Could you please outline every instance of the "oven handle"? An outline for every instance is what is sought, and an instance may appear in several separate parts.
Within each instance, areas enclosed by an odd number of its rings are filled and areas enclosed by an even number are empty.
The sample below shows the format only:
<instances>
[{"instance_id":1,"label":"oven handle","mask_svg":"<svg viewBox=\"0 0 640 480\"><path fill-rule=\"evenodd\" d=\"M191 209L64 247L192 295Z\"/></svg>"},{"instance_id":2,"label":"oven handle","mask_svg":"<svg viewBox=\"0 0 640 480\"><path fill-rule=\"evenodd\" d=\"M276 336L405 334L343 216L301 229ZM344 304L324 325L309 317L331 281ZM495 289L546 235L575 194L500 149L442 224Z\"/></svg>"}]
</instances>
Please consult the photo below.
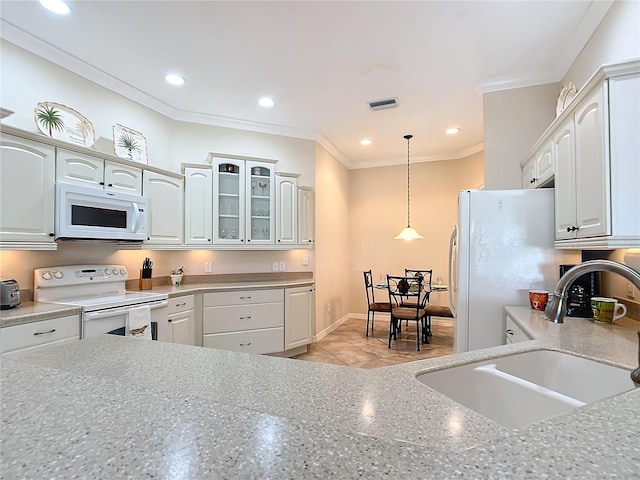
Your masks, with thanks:
<instances>
[{"instance_id":1,"label":"oven handle","mask_svg":"<svg viewBox=\"0 0 640 480\"><path fill-rule=\"evenodd\" d=\"M85 313L84 318L85 322L86 321L98 320L103 318L110 317L121 314L126 314L130 309L136 307L133 305L124 307L111 309L101 311L91 312ZM161 301L152 302L144 305L149 305L150 309L152 310L166 306L168 306L168 300L159 300Z\"/></svg>"}]
</instances>

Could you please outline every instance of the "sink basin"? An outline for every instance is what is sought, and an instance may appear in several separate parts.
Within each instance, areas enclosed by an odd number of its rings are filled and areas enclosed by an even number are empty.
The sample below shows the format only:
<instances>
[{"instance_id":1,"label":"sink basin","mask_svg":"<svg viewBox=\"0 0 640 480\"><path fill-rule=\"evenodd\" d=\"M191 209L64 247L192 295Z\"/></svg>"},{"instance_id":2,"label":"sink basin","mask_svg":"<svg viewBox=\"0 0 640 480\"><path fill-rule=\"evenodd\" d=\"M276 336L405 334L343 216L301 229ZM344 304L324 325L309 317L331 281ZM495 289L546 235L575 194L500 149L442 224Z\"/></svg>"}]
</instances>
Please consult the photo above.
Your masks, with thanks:
<instances>
[{"instance_id":1,"label":"sink basin","mask_svg":"<svg viewBox=\"0 0 640 480\"><path fill-rule=\"evenodd\" d=\"M545 350L536 350L422 374L415 377L421 382L463 405L509 428L518 428L571 411L582 406L636 388L628 370L560 352Z\"/></svg>"}]
</instances>

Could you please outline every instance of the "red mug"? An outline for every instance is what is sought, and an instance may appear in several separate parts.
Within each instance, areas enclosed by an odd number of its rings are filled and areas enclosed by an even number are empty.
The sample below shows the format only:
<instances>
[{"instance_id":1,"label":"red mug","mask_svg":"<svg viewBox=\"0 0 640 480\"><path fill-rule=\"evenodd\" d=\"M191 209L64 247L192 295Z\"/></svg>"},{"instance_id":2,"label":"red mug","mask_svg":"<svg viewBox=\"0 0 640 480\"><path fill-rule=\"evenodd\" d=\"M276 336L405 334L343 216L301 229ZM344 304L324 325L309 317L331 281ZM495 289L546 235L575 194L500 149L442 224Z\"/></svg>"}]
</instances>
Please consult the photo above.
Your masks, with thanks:
<instances>
[{"instance_id":1,"label":"red mug","mask_svg":"<svg viewBox=\"0 0 640 480\"><path fill-rule=\"evenodd\" d=\"M529 293L529 297L530 305L533 310L540 311L544 311L548 300L548 292L543 290L530 290Z\"/></svg>"}]
</instances>

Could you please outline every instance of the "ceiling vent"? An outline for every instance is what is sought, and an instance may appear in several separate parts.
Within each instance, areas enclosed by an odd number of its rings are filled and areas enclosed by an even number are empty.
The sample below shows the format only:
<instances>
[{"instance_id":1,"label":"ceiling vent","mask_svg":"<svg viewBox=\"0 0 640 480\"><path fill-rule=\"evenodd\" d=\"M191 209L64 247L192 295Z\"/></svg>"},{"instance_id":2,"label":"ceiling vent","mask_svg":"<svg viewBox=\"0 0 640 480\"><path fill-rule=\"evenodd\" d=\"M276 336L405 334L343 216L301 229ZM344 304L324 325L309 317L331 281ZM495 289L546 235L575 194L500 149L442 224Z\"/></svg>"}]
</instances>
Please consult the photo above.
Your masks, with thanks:
<instances>
[{"instance_id":1,"label":"ceiling vent","mask_svg":"<svg viewBox=\"0 0 640 480\"><path fill-rule=\"evenodd\" d=\"M375 111L380 110L392 108L396 108L398 105L396 98L390 98L386 99L374 101L370 101L369 104L370 108Z\"/></svg>"}]
</instances>

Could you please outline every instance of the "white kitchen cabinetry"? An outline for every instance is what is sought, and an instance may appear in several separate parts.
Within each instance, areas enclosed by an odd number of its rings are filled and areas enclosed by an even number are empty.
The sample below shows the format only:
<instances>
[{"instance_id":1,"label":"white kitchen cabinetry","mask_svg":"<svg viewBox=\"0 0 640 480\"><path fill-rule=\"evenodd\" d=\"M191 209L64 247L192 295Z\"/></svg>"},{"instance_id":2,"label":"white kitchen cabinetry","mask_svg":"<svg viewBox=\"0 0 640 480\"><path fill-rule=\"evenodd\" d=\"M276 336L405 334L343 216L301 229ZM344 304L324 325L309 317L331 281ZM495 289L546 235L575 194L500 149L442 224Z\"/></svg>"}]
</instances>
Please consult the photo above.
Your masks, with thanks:
<instances>
[{"instance_id":1,"label":"white kitchen cabinetry","mask_svg":"<svg viewBox=\"0 0 640 480\"><path fill-rule=\"evenodd\" d=\"M274 199L275 171L273 162L261 161L225 156L214 156L213 206L217 221L214 221L214 243L221 245L249 245L274 244Z\"/></svg>"},{"instance_id":2,"label":"white kitchen cabinetry","mask_svg":"<svg viewBox=\"0 0 640 480\"><path fill-rule=\"evenodd\" d=\"M54 236L54 209L55 155L54 147L7 134L3 132L1 136L0 154L0 246L4 249L55 249Z\"/></svg>"},{"instance_id":3,"label":"white kitchen cabinetry","mask_svg":"<svg viewBox=\"0 0 640 480\"><path fill-rule=\"evenodd\" d=\"M203 301L203 347L263 354L283 351L284 341L284 296L283 289L268 289L266 290L248 290L229 292L221 292L205 293Z\"/></svg>"},{"instance_id":4,"label":"white kitchen cabinetry","mask_svg":"<svg viewBox=\"0 0 640 480\"><path fill-rule=\"evenodd\" d=\"M555 184L556 247L591 249L631 248L640 246L640 216L637 209L640 204L640 191L638 182L640 178L640 141L637 134L640 128L640 73L609 78L600 82L594 87L583 93L568 117L554 129L553 143L557 169Z\"/></svg>"},{"instance_id":5,"label":"white kitchen cabinetry","mask_svg":"<svg viewBox=\"0 0 640 480\"><path fill-rule=\"evenodd\" d=\"M185 179L185 244L190 245L211 245L213 236L213 195L212 191L213 181L213 174L210 168L185 167L184 171Z\"/></svg>"},{"instance_id":6,"label":"white kitchen cabinetry","mask_svg":"<svg viewBox=\"0 0 640 480\"><path fill-rule=\"evenodd\" d=\"M281 245L293 245L297 244L297 222L298 218L297 211L297 179L300 175L294 174L276 173L276 244Z\"/></svg>"},{"instance_id":7,"label":"white kitchen cabinetry","mask_svg":"<svg viewBox=\"0 0 640 480\"><path fill-rule=\"evenodd\" d=\"M184 188L184 178L179 178L166 175L145 169L143 173L143 196L149 200L149 212L148 239L144 244L170 246L183 244Z\"/></svg>"},{"instance_id":8,"label":"white kitchen cabinetry","mask_svg":"<svg viewBox=\"0 0 640 480\"><path fill-rule=\"evenodd\" d=\"M56 155L56 182L67 183L136 195L142 195L142 169L109 161L104 159L58 148Z\"/></svg>"},{"instance_id":9,"label":"white kitchen cabinetry","mask_svg":"<svg viewBox=\"0 0 640 480\"><path fill-rule=\"evenodd\" d=\"M187 345L196 345L195 328L194 295L183 296L170 298L168 302L168 320L169 342Z\"/></svg>"},{"instance_id":10,"label":"white kitchen cabinetry","mask_svg":"<svg viewBox=\"0 0 640 480\"><path fill-rule=\"evenodd\" d=\"M554 176L554 163L552 153L552 149L553 145L551 139L545 141L541 148L534 153L526 162L522 168L523 178L523 187L526 189L538 188L547 184Z\"/></svg>"},{"instance_id":11,"label":"white kitchen cabinetry","mask_svg":"<svg viewBox=\"0 0 640 480\"><path fill-rule=\"evenodd\" d=\"M505 344L509 344L521 342L531 340L531 338L522 330L520 328L508 314L506 314Z\"/></svg>"},{"instance_id":12,"label":"white kitchen cabinetry","mask_svg":"<svg viewBox=\"0 0 640 480\"><path fill-rule=\"evenodd\" d=\"M285 339L284 350L300 347L312 343L314 310L314 287L310 285L285 289L285 306L284 327Z\"/></svg>"},{"instance_id":13,"label":"white kitchen cabinetry","mask_svg":"<svg viewBox=\"0 0 640 480\"><path fill-rule=\"evenodd\" d=\"M79 315L71 315L62 317L46 320L7 327L0 329L0 352L5 356L16 353L69 342L79 339L80 327L80 320Z\"/></svg>"},{"instance_id":14,"label":"white kitchen cabinetry","mask_svg":"<svg viewBox=\"0 0 640 480\"><path fill-rule=\"evenodd\" d=\"M300 186L298 189L298 241L300 245L312 246L315 240L314 233L314 217L315 213L314 196L314 190L309 187Z\"/></svg>"}]
</instances>

